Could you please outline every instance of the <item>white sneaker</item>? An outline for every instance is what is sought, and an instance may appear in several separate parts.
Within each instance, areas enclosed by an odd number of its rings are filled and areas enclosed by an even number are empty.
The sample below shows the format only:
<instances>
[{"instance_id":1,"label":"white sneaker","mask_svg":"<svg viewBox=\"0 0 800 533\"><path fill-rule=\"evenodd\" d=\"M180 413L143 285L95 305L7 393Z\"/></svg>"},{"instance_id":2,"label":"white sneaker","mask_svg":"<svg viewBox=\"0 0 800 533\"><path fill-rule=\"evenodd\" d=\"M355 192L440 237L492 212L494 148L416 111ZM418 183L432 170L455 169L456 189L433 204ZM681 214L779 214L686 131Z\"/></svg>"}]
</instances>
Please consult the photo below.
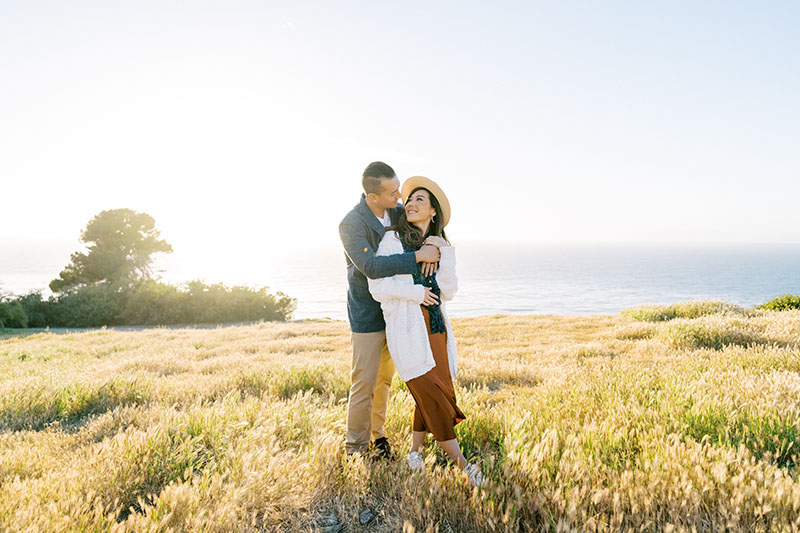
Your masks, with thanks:
<instances>
[{"instance_id":1,"label":"white sneaker","mask_svg":"<svg viewBox=\"0 0 800 533\"><path fill-rule=\"evenodd\" d=\"M407 459L410 469L415 470L421 470L424 464L422 455L418 452L414 451L409 454Z\"/></svg>"},{"instance_id":2,"label":"white sneaker","mask_svg":"<svg viewBox=\"0 0 800 533\"><path fill-rule=\"evenodd\" d=\"M482 473L476 464L468 463L465 469L472 486L477 487L483 484L484 479Z\"/></svg>"}]
</instances>

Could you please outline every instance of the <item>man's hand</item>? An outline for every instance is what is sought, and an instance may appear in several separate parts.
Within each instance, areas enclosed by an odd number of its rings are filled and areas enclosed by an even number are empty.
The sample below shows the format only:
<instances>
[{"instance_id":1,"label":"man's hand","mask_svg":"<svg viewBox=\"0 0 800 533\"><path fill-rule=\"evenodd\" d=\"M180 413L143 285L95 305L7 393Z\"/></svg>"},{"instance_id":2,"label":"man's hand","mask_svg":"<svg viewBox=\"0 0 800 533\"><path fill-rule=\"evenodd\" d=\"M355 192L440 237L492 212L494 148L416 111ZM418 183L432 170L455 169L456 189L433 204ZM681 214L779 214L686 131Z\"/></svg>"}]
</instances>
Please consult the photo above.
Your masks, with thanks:
<instances>
[{"instance_id":1,"label":"man's hand","mask_svg":"<svg viewBox=\"0 0 800 533\"><path fill-rule=\"evenodd\" d=\"M438 263L421 263L421 273L426 277L430 276L436 273L438 267Z\"/></svg>"},{"instance_id":2,"label":"man's hand","mask_svg":"<svg viewBox=\"0 0 800 533\"><path fill-rule=\"evenodd\" d=\"M425 286L425 297L422 303L429 306L432 305L439 304L439 300L437 296L432 292L431 288Z\"/></svg>"},{"instance_id":3,"label":"man's hand","mask_svg":"<svg viewBox=\"0 0 800 533\"><path fill-rule=\"evenodd\" d=\"M416 261L424 263L437 263L440 259L440 254L439 250L436 246L430 245L424 245L415 253Z\"/></svg>"},{"instance_id":4,"label":"man's hand","mask_svg":"<svg viewBox=\"0 0 800 533\"><path fill-rule=\"evenodd\" d=\"M425 277L432 275L436 272L440 258L440 253L438 247L431 245L423 245L415 254L417 262L421 262L420 269L421 267L421 272Z\"/></svg>"}]
</instances>

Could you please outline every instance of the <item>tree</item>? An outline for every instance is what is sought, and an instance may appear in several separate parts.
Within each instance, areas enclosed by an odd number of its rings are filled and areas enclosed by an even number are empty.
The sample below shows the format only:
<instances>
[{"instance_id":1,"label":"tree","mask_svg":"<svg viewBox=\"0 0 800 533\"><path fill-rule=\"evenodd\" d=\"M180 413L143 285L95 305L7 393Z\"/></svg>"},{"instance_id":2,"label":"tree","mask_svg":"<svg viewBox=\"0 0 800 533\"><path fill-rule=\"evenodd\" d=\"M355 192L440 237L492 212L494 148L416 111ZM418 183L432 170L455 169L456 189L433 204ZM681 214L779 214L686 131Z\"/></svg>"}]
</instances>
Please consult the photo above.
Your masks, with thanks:
<instances>
[{"instance_id":1,"label":"tree","mask_svg":"<svg viewBox=\"0 0 800 533\"><path fill-rule=\"evenodd\" d=\"M49 286L53 292L61 292L104 281L114 286L127 286L135 282L152 277L152 255L159 252L170 253L174 250L167 242L159 238L161 234L155 228L155 221L150 215L127 209L115 209L101 212L91 220L81 234L81 241L88 244L88 253L78 252L71 255L71 262Z\"/></svg>"},{"instance_id":2,"label":"tree","mask_svg":"<svg viewBox=\"0 0 800 533\"><path fill-rule=\"evenodd\" d=\"M27 317L21 305L18 301L7 301L2 297L0 297L0 329L7 327L19 327L23 328L27 327L28 323Z\"/></svg>"}]
</instances>

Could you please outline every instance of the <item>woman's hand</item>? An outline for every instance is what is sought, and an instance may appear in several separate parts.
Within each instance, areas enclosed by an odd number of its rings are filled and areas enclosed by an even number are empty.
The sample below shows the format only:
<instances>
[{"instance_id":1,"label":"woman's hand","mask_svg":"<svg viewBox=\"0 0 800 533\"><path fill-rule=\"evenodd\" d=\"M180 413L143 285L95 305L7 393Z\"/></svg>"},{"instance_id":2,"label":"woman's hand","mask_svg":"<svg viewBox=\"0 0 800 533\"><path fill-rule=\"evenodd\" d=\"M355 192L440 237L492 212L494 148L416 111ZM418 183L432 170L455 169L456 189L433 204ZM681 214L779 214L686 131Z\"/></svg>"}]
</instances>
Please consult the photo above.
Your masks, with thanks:
<instances>
[{"instance_id":1,"label":"woman's hand","mask_svg":"<svg viewBox=\"0 0 800 533\"><path fill-rule=\"evenodd\" d=\"M432 245L437 247L437 248L445 246L449 246L449 244L446 240L441 237L437 236L428 236L423 243L426 245Z\"/></svg>"},{"instance_id":2,"label":"woman's hand","mask_svg":"<svg viewBox=\"0 0 800 533\"><path fill-rule=\"evenodd\" d=\"M430 306L431 305L439 305L439 299L432 291L430 287L424 287L425 291L425 297L422 304Z\"/></svg>"}]
</instances>

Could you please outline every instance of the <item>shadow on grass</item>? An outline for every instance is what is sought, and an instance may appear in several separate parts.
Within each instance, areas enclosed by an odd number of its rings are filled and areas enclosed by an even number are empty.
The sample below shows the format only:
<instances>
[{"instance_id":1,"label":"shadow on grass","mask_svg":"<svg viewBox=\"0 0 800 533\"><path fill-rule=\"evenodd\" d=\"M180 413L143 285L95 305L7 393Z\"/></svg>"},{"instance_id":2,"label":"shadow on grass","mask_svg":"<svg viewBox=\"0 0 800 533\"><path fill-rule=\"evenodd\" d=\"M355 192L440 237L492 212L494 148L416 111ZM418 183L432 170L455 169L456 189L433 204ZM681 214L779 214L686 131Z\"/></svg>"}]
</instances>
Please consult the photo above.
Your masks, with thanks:
<instances>
[{"instance_id":1,"label":"shadow on grass","mask_svg":"<svg viewBox=\"0 0 800 533\"><path fill-rule=\"evenodd\" d=\"M275 371L242 373L235 378L232 388L241 392L244 397L248 395L260 397L265 391L279 399L286 400L292 398L297 394L309 391L313 394L336 401L347 398L349 393L350 383L349 376L325 365L312 365L308 366L293 366Z\"/></svg>"},{"instance_id":2,"label":"shadow on grass","mask_svg":"<svg viewBox=\"0 0 800 533\"><path fill-rule=\"evenodd\" d=\"M775 410L757 415L743 411L731 414L724 406L704 406L700 408L693 407L691 403L687 403L679 420L683 425L683 435L699 442L706 439L715 445L721 445L736 448L743 444L757 459L766 460L782 468L793 469L798 466L798 453L800 453L800 429L790 416L785 416Z\"/></svg>"},{"instance_id":3,"label":"shadow on grass","mask_svg":"<svg viewBox=\"0 0 800 533\"><path fill-rule=\"evenodd\" d=\"M457 385L465 389L469 389L485 387L492 392L499 390L506 386L533 387L542 382L542 378L537 375L529 369L524 368L496 369L489 371L483 371L465 370L460 372L456 381Z\"/></svg>"},{"instance_id":4,"label":"shadow on grass","mask_svg":"<svg viewBox=\"0 0 800 533\"><path fill-rule=\"evenodd\" d=\"M191 324L140 325L91 327L85 328L0 328L0 340L8 338L23 338L43 333L63 334L74 333L104 331L120 331L125 332L164 329L172 330L181 329L214 329L251 326L265 323L265 321L248 321L242 322ZM330 319L303 319L288 321L272 321L268 323L292 324L315 323L325 323L338 322Z\"/></svg>"},{"instance_id":5,"label":"shadow on grass","mask_svg":"<svg viewBox=\"0 0 800 533\"><path fill-rule=\"evenodd\" d=\"M12 396L8 394L0 403L0 430L18 431L23 430L41 430L53 424L60 424L64 429L81 427L86 420L93 415L107 412L117 407L140 405L150 400L150 391L146 384L133 380L115 379L99 385L82 383L71 383L57 389L46 389L26 390Z\"/></svg>"}]
</instances>

